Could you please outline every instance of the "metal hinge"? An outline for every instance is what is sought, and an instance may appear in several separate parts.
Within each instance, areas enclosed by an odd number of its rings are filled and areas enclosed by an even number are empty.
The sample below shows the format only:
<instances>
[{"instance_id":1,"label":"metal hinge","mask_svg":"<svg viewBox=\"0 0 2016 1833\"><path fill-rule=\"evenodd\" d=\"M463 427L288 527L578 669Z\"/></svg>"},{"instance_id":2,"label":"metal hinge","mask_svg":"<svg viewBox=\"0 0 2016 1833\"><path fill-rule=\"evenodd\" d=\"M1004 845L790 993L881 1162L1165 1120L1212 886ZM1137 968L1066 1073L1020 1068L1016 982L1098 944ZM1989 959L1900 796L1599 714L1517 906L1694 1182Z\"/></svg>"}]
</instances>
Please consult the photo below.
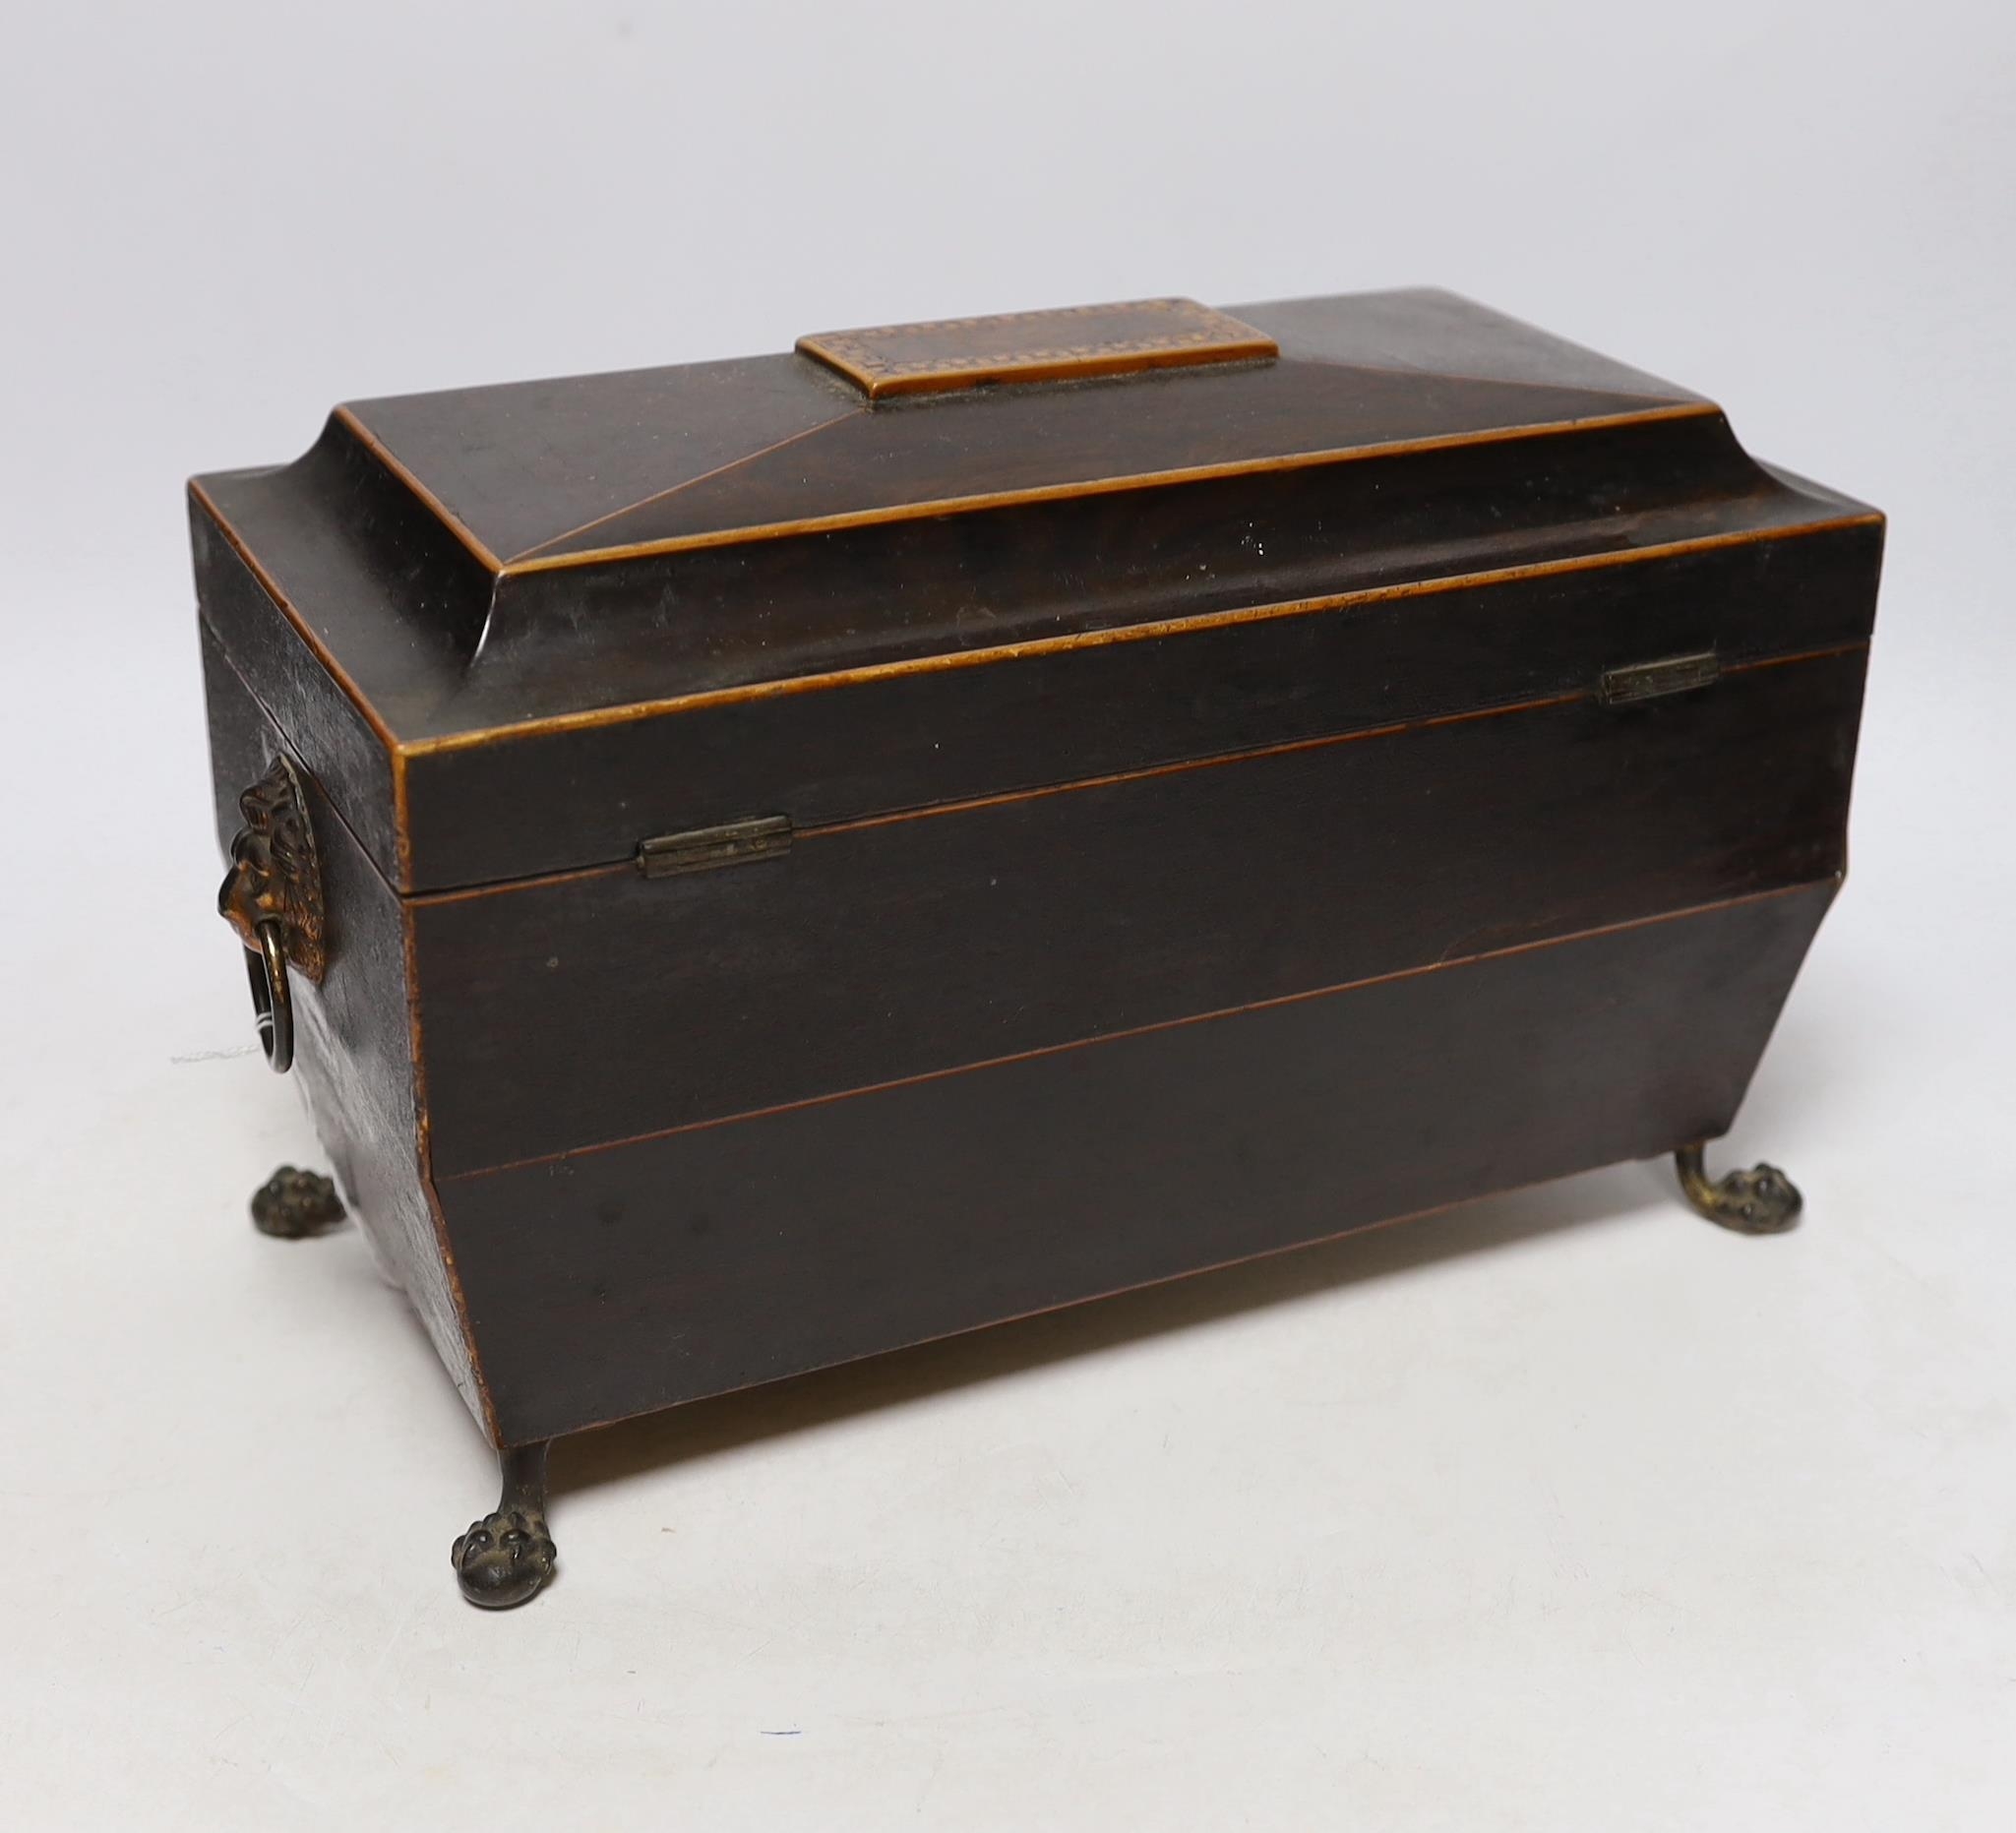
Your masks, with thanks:
<instances>
[{"instance_id":1,"label":"metal hinge","mask_svg":"<svg viewBox=\"0 0 2016 1833\"><path fill-rule=\"evenodd\" d=\"M793 835L790 819L782 815L750 819L644 839L638 845L637 864L643 877L652 879L779 857L788 852Z\"/></svg>"},{"instance_id":2,"label":"metal hinge","mask_svg":"<svg viewBox=\"0 0 2016 1833\"><path fill-rule=\"evenodd\" d=\"M1719 678L1720 666L1716 653L1712 649L1605 670L1601 678L1599 694L1604 703L1614 705L1652 699L1709 686Z\"/></svg>"}]
</instances>

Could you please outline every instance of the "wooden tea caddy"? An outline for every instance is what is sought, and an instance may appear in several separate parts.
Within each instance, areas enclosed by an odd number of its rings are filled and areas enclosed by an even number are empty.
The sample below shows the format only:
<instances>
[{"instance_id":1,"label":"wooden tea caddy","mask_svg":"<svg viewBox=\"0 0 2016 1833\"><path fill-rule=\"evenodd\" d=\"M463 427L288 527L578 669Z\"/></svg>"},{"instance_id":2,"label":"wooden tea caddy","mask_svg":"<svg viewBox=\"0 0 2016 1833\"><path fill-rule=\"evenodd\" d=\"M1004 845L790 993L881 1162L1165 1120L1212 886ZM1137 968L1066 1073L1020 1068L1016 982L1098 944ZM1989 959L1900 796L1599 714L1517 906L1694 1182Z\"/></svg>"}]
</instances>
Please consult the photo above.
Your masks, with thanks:
<instances>
[{"instance_id":1,"label":"wooden tea caddy","mask_svg":"<svg viewBox=\"0 0 2016 1833\"><path fill-rule=\"evenodd\" d=\"M551 1575L544 1448L555 1436L1621 1160L1677 1152L1685 1195L1715 1220L1760 1232L1789 1224L1801 1198L1769 1166L1709 1181L1700 1147L1727 1130L1842 871L1850 784L1884 530L1875 511L1748 458L1712 402L1441 292L1405 291L1211 310L1178 299L813 336L786 355L352 403L292 465L198 478L190 503L225 889L273 1067L295 1069L339 1184L504 1463L503 1498L454 1546L462 1589L479 1605L521 1603ZM309 1233L342 1213L329 1180L286 1169L254 1201L270 1232Z\"/></svg>"}]
</instances>

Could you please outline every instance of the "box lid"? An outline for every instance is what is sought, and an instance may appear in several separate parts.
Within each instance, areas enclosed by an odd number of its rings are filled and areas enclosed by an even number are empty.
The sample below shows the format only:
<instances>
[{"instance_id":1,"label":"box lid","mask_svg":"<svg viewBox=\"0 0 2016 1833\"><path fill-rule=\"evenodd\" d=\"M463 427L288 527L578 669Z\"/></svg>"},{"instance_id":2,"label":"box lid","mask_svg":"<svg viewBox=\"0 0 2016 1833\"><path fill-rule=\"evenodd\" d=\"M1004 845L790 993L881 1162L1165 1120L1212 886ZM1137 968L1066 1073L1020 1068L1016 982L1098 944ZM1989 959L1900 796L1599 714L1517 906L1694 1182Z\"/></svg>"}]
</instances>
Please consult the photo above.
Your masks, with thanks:
<instances>
[{"instance_id":1,"label":"box lid","mask_svg":"<svg viewBox=\"0 0 2016 1833\"><path fill-rule=\"evenodd\" d=\"M1106 757L1095 744L1067 756L1028 721L1025 690L983 711L974 681L892 699L891 683L1136 639L1160 642L1250 620L1351 607L1420 587L1874 520L1869 511L1751 462L1711 401L1445 293L1415 290L1212 310L1178 299L808 336L792 354L358 401L336 409L314 448L292 465L194 481L199 567L243 567L307 644L387 761L381 776L330 766L334 799L390 801L348 817L401 889L427 889L607 862L655 830L773 812L829 821L1067 775ZM1253 679L1238 711L1214 724L1176 703L1160 736L1144 729L1117 761L1146 763L1273 737L1260 706L1295 700L1293 682ZM829 688L878 690L820 709L836 759L786 761L753 704ZM1081 670L1085 723L1146 677ZM282 670L258 690L292 736L304 720L275 703L309 688ZM613 736L617 727L688 720L672 751ZM835 760L866 747L903 754L872 781ZM205 606L236 660L258 645L216 609L214 583ZM1794 621L1730 637L1779 648L1812 634ZM1525 691L1533 670L1510 667L1502 691Z\"/></svg>"}]
</instances>

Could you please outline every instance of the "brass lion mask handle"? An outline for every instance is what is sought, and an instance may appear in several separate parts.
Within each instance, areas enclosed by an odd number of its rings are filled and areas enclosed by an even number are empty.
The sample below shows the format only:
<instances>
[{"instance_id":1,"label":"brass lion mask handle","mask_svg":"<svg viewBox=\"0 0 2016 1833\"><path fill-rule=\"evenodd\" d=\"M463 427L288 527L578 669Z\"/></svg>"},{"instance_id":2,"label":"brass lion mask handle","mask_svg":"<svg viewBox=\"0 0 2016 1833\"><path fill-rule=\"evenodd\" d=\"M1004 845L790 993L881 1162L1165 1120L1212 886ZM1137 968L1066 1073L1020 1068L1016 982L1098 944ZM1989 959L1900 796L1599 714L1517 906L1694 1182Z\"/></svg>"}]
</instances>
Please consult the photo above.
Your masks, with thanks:
<instances>
[{"instance_id":1,"label":"brass lion mask handle","mask_svg":"<svg viewBox=\"0 0 2016 1833\"><path fill-rule=\"evenodd\" d=\"M218 913L231 925L246 949L247 972L262 1045L271 1069L284 1074L291 1067L295 1050L290 967L319 984L326 966L326 938L319 858L299 776L288 759L279 755L259 781L243 792L238 800L244 823L231 844L231 866L218 892Z\"/></svg>"}]
</instances>

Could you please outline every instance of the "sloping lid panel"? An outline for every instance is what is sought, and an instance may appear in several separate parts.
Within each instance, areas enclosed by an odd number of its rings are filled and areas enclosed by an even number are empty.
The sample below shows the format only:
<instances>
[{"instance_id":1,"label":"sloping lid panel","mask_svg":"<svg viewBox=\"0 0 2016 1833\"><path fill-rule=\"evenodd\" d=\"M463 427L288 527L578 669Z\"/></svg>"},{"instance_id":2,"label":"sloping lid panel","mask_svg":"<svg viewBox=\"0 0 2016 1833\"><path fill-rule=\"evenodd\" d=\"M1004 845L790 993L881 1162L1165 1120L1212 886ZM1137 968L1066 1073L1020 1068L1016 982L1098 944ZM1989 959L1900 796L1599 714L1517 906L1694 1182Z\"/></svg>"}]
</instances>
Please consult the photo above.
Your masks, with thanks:
<instances>
[{"instance_id":1,"label":"sloping lid panel","mask_svg":"<svg viewBox=\"0 0 2016 1833\"><path fill-rule=\"evenodd\" d=\"M525 570L748 537L757 530L812 531L939 510L953 510L1256 470L1373 448L1398 449L1645 412L1668 404L1648 397L1501 382L1401 374L1349 365L1282 362L1263 370L1144 377L1110 386L955 398L836 419L800 438L665 492L519 557Z\"/></svg>"},{"instance_id":2,"label":"sloping lid panel","mask_svg":"<svg viewBox=\"0 0 2016 1833\"><path fill-rule=\"evenodd\" d=\"M493 568L571 538L657 493L673 491L861 411L858 394L812 364L787 358L759 357L675 367L482 387L354 402L338 411Z\"/></svg>"},{"instance_id":3,"label":"sloping lid panel","mask_svg":"<svg viewBox=\"0 0 2016 1833\"><path fill-rule=\"evenodd\" d=\"M920 400L876 400L816 360L788 355L356 401L339 410L369 445L494 568L565 564L665 543L721 541L1046 493L1119 487L1425 442L1469 439L1667 407L1706 408L1698 397L1447 294L1417 291L1236 308L1280 347L1277 362L1134 376L1079 387L993 389Z\"/></svg>"},{"instance_id":4,"label":"sloping lid panel","mask_svg":"<svg viewBox=\"0 0 2016 1833\"><path fill-rule=\"evenodd\" d=\"M1297 361L1335 363L1410 373L1598 393L1676 403L1705 401L1695 393L1444 290L1421 288L1273 303L1258 310L1286 356Z\"/></svg>"}]
</instances>

